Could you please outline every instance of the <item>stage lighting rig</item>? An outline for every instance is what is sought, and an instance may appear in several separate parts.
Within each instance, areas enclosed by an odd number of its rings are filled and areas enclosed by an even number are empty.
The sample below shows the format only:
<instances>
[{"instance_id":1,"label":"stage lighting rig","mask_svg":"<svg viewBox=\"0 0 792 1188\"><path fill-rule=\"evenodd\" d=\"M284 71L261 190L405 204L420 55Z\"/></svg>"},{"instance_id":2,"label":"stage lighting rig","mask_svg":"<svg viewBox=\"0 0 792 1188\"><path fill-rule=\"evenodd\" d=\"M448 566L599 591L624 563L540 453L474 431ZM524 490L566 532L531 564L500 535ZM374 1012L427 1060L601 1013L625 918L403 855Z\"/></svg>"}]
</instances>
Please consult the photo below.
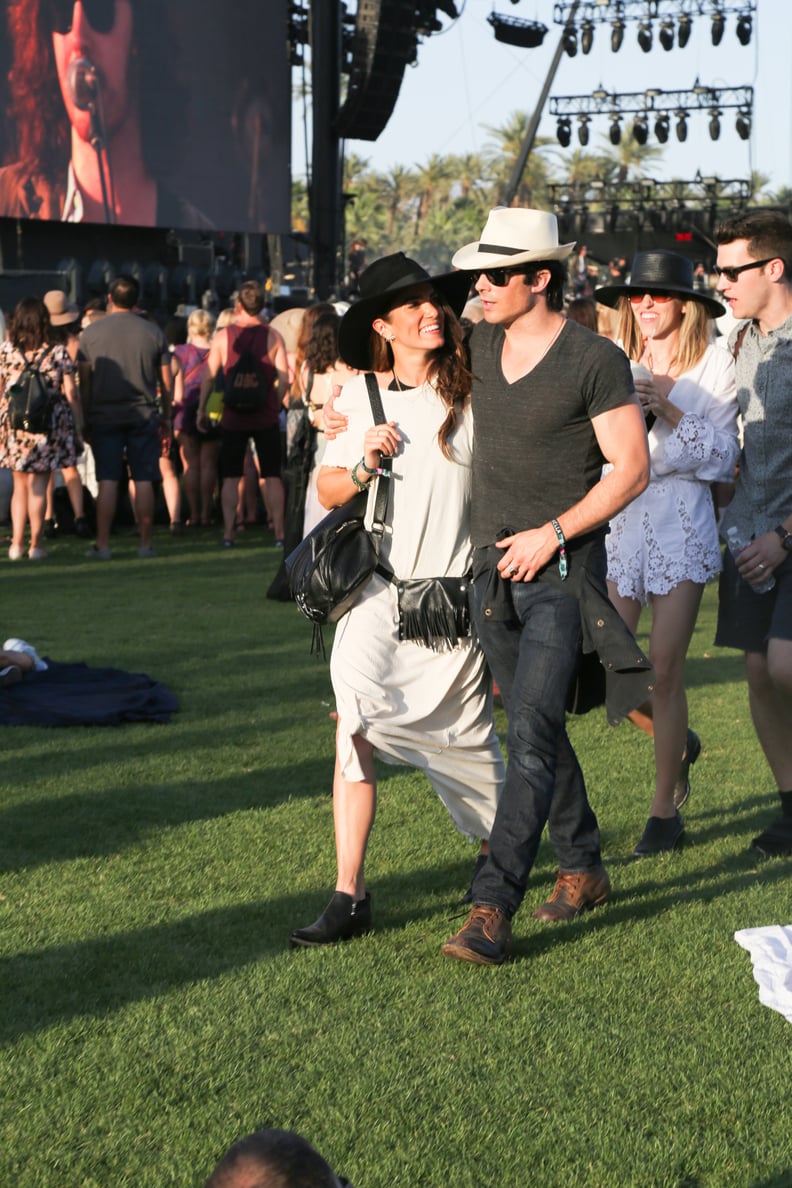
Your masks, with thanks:
<instances>
[{"instance_id":1,"label":"stage lighting rig","mask_svg":"<svg viewBox=\"0 0 792 1188\"><path fill-rule=\"evenodd\" d=\"M558 121L556 133L557 139L560 145L565 148L569 146L571 141L571 123L569 118L563 118Z\"/></svg>"},{"instance_id":2,"label":"stage lighting rig","mask_svg":"<svg viewBox=\"0 0 792 1188\"><path fill-rule=\"evenodd\" d=\"M578 128L577 132L579 144L584 147L589 144L589 131L590 117L583 115L578 118Z\"/></svg>"},{"instance_id":3,"label":"stage lighting rig","mask_svg":"<svg viewBox=\"0 0 792 1188\"><path fill-rule=\"evenodd\" d=\"M694 18L709 18L712 44L718 46L724 35L727 14L736 15L736 33L741 44L748 45L752 34L752 14L756 12L757 0L583 0L564 0L554 4L553 23L562 26L562 45L569 56L575 56L579 46L584 54L589 53L593 44L595 25L605 23L611 26L611 52L618 53L623 43L627 24L633 22L638 25L637 40L643 52L650 52L654 43L654 21L658 22L658 41L664 50L669 51L676 45L683 49L689 42Z\"/></svg>"},{"instance_id":4,"label":"stage lighting rig","mask_svg":"<svg viewBox=\"0 0 792 1188\"><path fill-rule=\"evenodd\" d=\"M655 88L636 93L610 93L601 85L590 94L574 96L552 96L549 101L549 114L558 120L606 117L610 122L608 132L612 145L620 144L623 116L633 115L632 135L639 144L646 144L652 125L657 140L664 145L669 139L672 111L677 140L687 140L689 118L698 111L709 114L709 134L713 140L720 136L723 111L733 109L737 111L736 130L743 140L750 136L753 101L753 88L749 86L731 88L705 86L697 80L691 89L667 91Z\"/></svg>"}]
</instances>

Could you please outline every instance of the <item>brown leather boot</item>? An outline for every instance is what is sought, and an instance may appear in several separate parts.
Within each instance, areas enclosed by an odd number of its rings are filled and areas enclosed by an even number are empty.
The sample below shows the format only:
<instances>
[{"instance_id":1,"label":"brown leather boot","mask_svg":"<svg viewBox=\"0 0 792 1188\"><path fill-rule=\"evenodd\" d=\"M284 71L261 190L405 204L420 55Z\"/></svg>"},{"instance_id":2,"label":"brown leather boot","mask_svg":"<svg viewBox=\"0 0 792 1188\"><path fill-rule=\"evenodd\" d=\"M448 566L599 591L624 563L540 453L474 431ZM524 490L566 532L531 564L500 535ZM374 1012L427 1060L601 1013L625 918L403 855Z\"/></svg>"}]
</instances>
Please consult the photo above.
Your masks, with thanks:
<instances>
[{"instance_id":1,"label":"brown leather boot","mask_svg":"<svg viewBox=\"0 0 792 1188\"><path fill-rule=\"evenodd\" d=\"M487 906L474 906L461 930L442 946L442 954L477 964L498 965L506 961L511 953L512 937L510 921L500 909Z\"/></svg>"},{"instance_id":2,"label":"brown leather boot","mask_svg":"<svg viewBox=\"0 0 792 1188\"><path fill-rule=\"evenodd\" d=\"M549 899L533 913L534 918L553 922L562 921L570 921L583 912L603 903L608 899L610 892L610 881L605 867L600 865L588 871L571 873L558 872L557 880L553 891Z\"/></svg>"}]
</instances>

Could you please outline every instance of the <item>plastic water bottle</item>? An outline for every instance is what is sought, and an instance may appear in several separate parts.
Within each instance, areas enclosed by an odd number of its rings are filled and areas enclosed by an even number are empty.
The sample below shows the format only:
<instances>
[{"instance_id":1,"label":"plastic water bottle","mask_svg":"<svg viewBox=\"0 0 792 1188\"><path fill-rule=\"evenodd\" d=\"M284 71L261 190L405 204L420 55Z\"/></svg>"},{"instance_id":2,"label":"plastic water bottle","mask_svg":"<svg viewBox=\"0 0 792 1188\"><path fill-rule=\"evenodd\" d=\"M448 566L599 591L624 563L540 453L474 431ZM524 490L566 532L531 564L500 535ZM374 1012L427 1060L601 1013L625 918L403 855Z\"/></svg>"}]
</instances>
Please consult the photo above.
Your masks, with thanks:
<instances>
[{"instance_id":1,"label":"plastic water bottle","mask_svg":"<svg viewBox=\"0 0 792 1188\"><path fill-rule=\"evenodd\" d=\"M736 526L732 526L727 532L726 537L727 545L732 556L736 559L749 542L742 539ZM758 583L748 583L755 592L760 594L770 591L775 585L775 578L771 573L770 577Z\"/></svg>"}]
</instances>

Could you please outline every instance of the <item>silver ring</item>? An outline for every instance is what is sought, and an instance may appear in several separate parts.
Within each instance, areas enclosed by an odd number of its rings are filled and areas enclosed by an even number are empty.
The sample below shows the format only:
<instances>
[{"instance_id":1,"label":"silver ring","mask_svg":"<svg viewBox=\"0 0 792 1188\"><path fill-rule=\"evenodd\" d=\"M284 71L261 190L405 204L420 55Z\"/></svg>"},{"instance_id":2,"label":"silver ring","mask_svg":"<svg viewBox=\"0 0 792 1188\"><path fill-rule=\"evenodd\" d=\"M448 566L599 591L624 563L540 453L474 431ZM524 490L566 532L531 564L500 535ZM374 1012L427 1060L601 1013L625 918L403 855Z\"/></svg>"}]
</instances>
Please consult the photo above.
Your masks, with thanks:
<instances>
[{"instance_id":1,"label":"silver ring","mask_svg":"<svg viewBox=\"0 0 792 1188\"><path fill-rule=\"evenodd\" d=\"M511 575L518 572L518 567L514 565L510 565L510 566L507 572L509 576L510 575Z\"/></svg>"},{"instance_id":2,"label":"silver ring","mask_svg":"<svg viewBox=\"0 0 792 1188\"><path fill-rule=\"evenodd\" d=\"M759 563L758 565L758 569L760 570L764 570L765 569L765 565L763 563Z\"/></svg>"}]
</instances>

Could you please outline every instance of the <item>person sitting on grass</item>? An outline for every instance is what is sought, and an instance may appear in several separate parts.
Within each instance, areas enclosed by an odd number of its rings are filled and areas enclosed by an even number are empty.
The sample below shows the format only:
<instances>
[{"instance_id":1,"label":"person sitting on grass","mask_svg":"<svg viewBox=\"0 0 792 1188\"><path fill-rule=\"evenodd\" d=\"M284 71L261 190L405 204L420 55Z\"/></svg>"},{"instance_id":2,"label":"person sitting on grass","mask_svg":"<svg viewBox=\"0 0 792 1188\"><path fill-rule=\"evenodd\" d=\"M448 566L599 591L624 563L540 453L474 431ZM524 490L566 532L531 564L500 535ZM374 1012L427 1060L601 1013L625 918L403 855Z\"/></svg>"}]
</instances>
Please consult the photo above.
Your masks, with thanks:
<instances>
[{"instance_id":1,"label":"person sitting on grass","mask_svg":"<svg viewBox=\"0 0 792 1188\"><path fill-rule=\"evenodd\" d=\"M34 647L21 639L11 638L5 641L0 652L0 689L18 683L23 677L26 672L46 670L47 665L38 655Z\"/></svg>"}]
</instances>

